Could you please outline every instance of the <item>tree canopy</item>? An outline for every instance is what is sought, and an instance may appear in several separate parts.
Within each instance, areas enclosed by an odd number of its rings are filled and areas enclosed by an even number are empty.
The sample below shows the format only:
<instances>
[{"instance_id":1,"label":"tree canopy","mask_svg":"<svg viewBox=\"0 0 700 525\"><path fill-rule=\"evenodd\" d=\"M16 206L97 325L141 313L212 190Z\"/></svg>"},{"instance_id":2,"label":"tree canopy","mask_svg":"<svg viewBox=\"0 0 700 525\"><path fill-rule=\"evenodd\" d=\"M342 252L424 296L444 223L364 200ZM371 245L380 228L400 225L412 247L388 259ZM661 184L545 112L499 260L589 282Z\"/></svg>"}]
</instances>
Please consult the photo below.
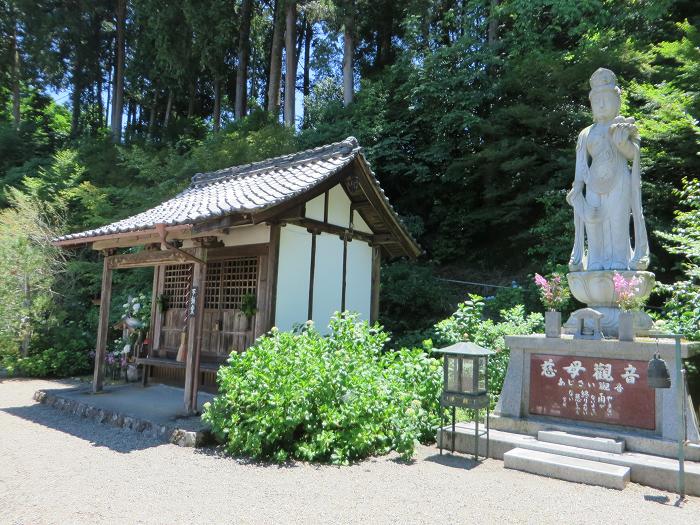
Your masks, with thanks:
<instances>
[{"instance_id":1,"label":"tree canopy","mask_svg":"<svg viewBox=\"0 0 700 525\"><path fill-rule=\"evenodd\" d=\"M571 212L563 198L573 179L575 137L592 120L588 106L588 78L600 66L614 70L623 89L623 114L637 118L642 138L643 201L650 232L671 232L683 179L696 180L700 165L698 153L700 106L700 10L695 0L355 0L62 0L0 0L0 182L3 208L38 199L62 216L52 227L70 231L93 227L145 209L182 188L194 174L357 136L393 204L427 252L424 260L449 276L464 278L476 274L493 282L551 268L567 261L572 239ZM87 308L99 285L96 253L78 252L52 286L65 292L54 297L58 305ZM652 236L652 266L662 278L674 280L682 271L682 241L667 249L661 233Z\"/></svg>"}]
</instances>

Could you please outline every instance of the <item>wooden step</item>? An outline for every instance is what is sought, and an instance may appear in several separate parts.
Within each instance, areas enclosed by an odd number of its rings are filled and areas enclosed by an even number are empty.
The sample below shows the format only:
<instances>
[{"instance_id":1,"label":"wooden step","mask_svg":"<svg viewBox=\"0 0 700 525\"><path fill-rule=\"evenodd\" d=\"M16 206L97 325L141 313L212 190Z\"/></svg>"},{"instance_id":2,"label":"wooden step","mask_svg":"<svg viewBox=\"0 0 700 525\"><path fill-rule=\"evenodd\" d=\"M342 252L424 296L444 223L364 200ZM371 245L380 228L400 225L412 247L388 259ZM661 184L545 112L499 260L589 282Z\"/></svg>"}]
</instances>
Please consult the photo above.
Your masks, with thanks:
<instances>
[{"instance_id":1,"label":"wooden step","mask_svg":"<svg viewBox=\"0 0 700 525\"><path fill-rule=\"evenodd\" d=\"M516 448L504 453L504 467L568 481L623 490L630 479L630 468L596 461L592 461L534 450L520 448Z\"/></svg>"}]
</instances>

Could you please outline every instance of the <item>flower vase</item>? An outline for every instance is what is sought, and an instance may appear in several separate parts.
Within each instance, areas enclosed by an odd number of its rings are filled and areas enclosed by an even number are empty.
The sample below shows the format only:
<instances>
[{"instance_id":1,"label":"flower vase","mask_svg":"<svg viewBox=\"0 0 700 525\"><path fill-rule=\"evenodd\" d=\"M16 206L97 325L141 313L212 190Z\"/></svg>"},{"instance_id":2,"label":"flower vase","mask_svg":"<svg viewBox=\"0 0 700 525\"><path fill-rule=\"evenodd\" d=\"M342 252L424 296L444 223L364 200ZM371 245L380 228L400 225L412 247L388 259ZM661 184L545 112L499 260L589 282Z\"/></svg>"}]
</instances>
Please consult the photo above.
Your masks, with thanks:
<instances>
[{"instance_id":1,"label":"flower vase","mask_svg":"<svg viewBox=\"0 0 700 525\"><path fill-rule=\"evenodd\" d=\"M620 312L619 318L618 337L620 341L634 341L635 335L634 318L634 312L630 311L624 311L624 310Z\"/></svg>"},{"instance_id":2,"label":"flower vase","mask_svg":"<svg viewBox=\"0 0 700 525\"><path fill-rule=\"evenodd\" d=\"M545 334L547 338L561 338L561 329L562 325L561 318L561 312L549 310L545 312Z\"/></svg>"}]
</instances>

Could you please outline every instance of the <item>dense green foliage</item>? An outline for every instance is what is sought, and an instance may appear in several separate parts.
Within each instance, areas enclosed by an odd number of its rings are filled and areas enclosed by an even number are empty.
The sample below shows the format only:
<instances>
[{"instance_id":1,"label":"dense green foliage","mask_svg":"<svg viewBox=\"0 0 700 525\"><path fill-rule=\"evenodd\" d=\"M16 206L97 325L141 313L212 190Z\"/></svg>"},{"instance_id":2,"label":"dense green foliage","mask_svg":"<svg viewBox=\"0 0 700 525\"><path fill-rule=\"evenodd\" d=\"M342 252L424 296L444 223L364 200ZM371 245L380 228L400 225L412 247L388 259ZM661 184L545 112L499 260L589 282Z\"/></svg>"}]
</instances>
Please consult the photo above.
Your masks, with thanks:
<instances>
[{"instance_id":1,"label":"dense green foliage","mask_svg":"<svg viewBox=\"0 0 700 525\"><path fill-rule=\"evenodd\" d=\"M439 420L439 395L442 383L440 364L419 349L382 353L388 335L379 328L360 323L354 315L338 316L331 320L329 336L323 337L310 325L297 333L273 332L259 339L254 347L242 354L232 353L228 364L218 372L219 395L205 408L204 418L223 441L229 453L282 461L292 458L343 464L375 454L396 450L406 459L412 456L416 442L433 440Z\"/></svg>"},{"instance_id":2,"label":"dense green foliage","mask_svg":"<svg viewBox=\"0 0 700 525\"><path fill-rule=\"evenodd\" d=\"M661 233L662 237L668 242L667 248L670 252L679 254L683 256L682 267L685 279L676 282L662 287L662 291L669 296L664 308L664 318L670 331L683 334L690 339L700 340L700 179L685 179L683 189L676 192L683 208L676 211L674 227L671 233Z\"/></svg>"},{"instance_id":3,"label":"dense green foliage","mask_svg":"<svg viewBox=\"0 0 700 525\"><path fill-rule=\"evenodd\" d=\"M35 220L57 231L76 231L104 224L143 210L182 189L193 174L282 154L355 135L360 141L384 189L427 253L417 267L404 262L384 269L381 321L392 331L393 346L418 344L466 291L437 280L437 276L497 284L524 283L530 273L550 273L568 259L572 235L572 214L563 197L573 178L575 137L591 120L588 104L588 77L601 65L615 70L623 90L623 114L636 117L642 138L643 197L649 232L671 232L683 178L691 190L700 168L698 145L700 110L700 11L695 0L446 0L298 1L296 63L299 68L296 127L280 124L280 107L268 110L274 14L283 12L283 0L253 0L247 75L247 111L235 112L244 0L186 0L170 5L158 0L126 0L123 126L117 136L112 128L118 33L117 0L57 3L46 0L0 0L0 207L21 211L20 199L39 199L48 215ZM0 293L10 298L0 341L4 354L41 353L66 338L83 352L94 346L100 269L98 253L75 248L59 273L52 271L48 258L30 310L23 306L17 278L3 277ZM652 269L664 283L680 280L665 311L678 328L697 336L697 280L680 265L691 255L692 246L651 234ZM342 15L354 4L354 102L344 106L342 83ZM150 271L138 270L116 274L113 321L124 299L150 290ZM516 303L538 308L529 285L501 290L485 306L486 315L498 322L501 310ZM18 250L14 239L31 239L7 229L0 231L0 250ZM12 257L0 254L0 275L15 276ZM40 254L44 248L30 241L27 249Z\"/></svg>"}]
</instances>

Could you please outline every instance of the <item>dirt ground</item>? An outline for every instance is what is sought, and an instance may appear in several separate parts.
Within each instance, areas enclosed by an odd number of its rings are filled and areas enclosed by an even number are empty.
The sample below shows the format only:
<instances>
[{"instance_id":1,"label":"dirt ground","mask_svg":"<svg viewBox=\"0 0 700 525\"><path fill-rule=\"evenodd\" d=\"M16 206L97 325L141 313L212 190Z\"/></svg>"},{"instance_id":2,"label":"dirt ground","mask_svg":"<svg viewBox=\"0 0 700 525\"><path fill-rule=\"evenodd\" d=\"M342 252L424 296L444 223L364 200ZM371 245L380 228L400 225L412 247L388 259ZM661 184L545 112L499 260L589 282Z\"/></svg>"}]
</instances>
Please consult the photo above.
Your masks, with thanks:
<instances>
[{"instance_id":1,"label":"dirt ground","mask_svg":"<svg viewBox=\"0 0 700 525\"><path fill-rule=\"evenodd\" d=\"M674 506L676 495L634 484L621 491L564 482L504 469L502 462L493 459L477 464L462 456L439 455L437 448L421 446L413 462L405 463L392 456L374 458L348 468L297 463L280 467L224 457L213 449L190 449L159 443L132 432L102 425L33 402L32 395L38 388L57 388L68 383L0 378L0 524L159 523L429 523L636 524L700 524L700 498L692 498L681 508Z\"/></svg>"}]
</instances>

